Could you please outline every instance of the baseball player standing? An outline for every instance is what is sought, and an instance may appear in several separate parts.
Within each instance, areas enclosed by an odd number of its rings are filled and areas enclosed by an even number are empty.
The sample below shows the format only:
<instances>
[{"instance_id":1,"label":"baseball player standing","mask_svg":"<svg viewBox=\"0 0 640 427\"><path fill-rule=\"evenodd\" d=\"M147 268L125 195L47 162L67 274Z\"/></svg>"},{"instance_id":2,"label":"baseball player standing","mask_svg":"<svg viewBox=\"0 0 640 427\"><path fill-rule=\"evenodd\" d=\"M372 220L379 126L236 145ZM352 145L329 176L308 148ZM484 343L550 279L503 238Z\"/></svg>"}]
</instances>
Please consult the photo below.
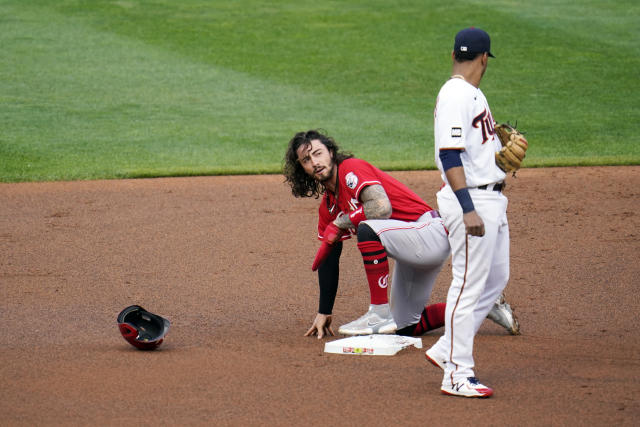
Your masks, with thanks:
<instances>
[{"instance_id":1,"label":"baseball player standing","mask_svg":"<svg viewBox=\"0 0 640 427\"><path fill-rule=\"evenodd\" d=\"M441 390L444 394L468 397L491 397L493 390L479 382L474 373L473 345L475 336L482 322L505 287L509 277L509 231L506 212L508 200L503 193L505 174L495 163L495 153L502 147L494 133L494 121L487 101L479 86L492 54L490 50L490 36L479 28L468 28L457 33L454 44L452 76L442 87L438 95L434 115L435 159L445 185L437 194L438 207L447 227L452 251L452 280L447 297L444 335L426 352L427 359L444 370Z\"/></svg>"},{"instance_id":2,"label":"baseball player standing","mask_svg":"<svg viewBox=\"0 0 640 427\"><path fill-rule=\"evenodd\" d=\"M340 151L333 139L315 130L297 133L289 143L285 157L284 173L295 197L323 196L319 207L318 236L322 243L311 268L318 271L320 292L318 313L306 335L321 338L326 334L333 335L331 314L337 291L342 241L356 234L370 291L371 304L367 313L354 321L340 327L339 332L345 335L358 335L378 333L395 333L401 335L421 335L427 331L444 326L445 303L427 305L436 277L450 252L447 234L439 214L406 186L367 162ZM518 326L509 306L504 302L493 305L494 321L510 331L517 330ZM391 305L388 298L389 274L388 256L396 260L391 289Z\"/></svg>"}]
</instances>

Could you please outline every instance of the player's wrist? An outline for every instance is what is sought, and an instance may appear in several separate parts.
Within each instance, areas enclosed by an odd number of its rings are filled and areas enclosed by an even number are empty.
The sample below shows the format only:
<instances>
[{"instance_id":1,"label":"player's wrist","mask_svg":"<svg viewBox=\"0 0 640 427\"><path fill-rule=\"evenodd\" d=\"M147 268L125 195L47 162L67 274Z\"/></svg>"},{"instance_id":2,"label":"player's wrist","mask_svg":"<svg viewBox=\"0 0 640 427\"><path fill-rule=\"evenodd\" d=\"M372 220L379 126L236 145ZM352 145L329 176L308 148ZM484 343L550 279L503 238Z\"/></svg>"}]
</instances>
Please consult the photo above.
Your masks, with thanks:
<instances>
[{"instance_id":1,"label":"player's wrist","mask_svg":"<svg viewBox=\"0 0 640 427\"><path fill-rule=\"evenodd\" d=\"M352 227L352 224L348 215L343 213L344 212L340 212L340 213L334 221L333 224L342 230L347 230Z\"/></svg>"},{"instance_id":2,"label":"player's wrist","mask_svg":"<svg viewBox=\"0 0 640 427\"><path fill-rule=\"evenodd\" d=\"M337 241L342 237L343 230L338 223L333 222L328 224L323 233L322 240L329 244L333 244Z\"/></svg>"},{"instance_id":3,"label":"player's wrist","mask_svg":"<svg viewBox=\"0 0 640 427\"><path fill-rule=\"evenodd\" d=\"M367 219L366 215L365 215L363 207L361 207L349 213L348 217L352 224L354 228L358 229L357 228L360 223L361 222Z\"/></svg>"},{"instance_id":4,"label":"player's wrist","mask_svg":"<svg viewBox=\"0 0 640 427\"><path fill-rule=\"evenodd\" d=\"M474 205L467 187L465 187L455 191L454 192L459 203L462 208L463 213L468 213L474 211L475 209Z\"/></svg>"}]
</instances>

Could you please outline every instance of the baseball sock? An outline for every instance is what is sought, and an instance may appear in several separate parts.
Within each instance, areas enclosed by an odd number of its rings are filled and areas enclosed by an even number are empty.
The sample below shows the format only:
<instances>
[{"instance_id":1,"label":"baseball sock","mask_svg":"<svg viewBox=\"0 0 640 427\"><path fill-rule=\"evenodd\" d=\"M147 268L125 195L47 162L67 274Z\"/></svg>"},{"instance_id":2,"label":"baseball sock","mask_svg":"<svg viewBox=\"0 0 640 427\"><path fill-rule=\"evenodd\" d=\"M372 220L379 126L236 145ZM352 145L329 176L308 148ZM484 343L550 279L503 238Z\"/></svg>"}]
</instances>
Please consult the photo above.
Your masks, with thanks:
<instances>
[{"instance_id":1,"label":"baseball sock","mask_svg":"<svg viewBox=\"0 0 640 427\"><path fill-rule=\"evenodd\" d=\"M389 268L386 251L380 241L364 241L357 244L363 258L364 266L370 290L370 298L371 304L384 304L388 303L387 289L389 276Z\"/></svg>"},{"instance_id":2,"label":"baseball sock","mask_svg":"<svg viewBox=\"0 0 640 427\"><path fill-rule=\"evenodd\" d=\"M409 336L420 336L427 332L441 327L445 325L445 315L446 303L439 303L435 304L429 305L424 308L418 323L407 326L396 331L396 335Z\"/></svg>"}]
</instances>

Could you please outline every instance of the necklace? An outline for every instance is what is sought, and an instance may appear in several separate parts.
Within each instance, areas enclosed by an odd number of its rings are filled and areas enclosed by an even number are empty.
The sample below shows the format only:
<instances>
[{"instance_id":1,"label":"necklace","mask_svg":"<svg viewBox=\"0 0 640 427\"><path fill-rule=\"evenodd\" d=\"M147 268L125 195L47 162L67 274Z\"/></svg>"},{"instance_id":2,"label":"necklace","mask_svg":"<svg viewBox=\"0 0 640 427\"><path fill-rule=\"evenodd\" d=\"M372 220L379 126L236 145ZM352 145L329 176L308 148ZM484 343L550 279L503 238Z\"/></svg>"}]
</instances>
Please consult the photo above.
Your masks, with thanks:
<instances>
[{"instance_id":1,"label":"necklace","mask_svg":"<svg viewBox=\"0 0 640 427\"><path fill-rule=\"evenodd\" d=\"M463 75L459 74L454 74L456 75L452 75L451 78L458 78L464 80L462 81L466 81L465 77Z\"/></svg>"}]
</instances>

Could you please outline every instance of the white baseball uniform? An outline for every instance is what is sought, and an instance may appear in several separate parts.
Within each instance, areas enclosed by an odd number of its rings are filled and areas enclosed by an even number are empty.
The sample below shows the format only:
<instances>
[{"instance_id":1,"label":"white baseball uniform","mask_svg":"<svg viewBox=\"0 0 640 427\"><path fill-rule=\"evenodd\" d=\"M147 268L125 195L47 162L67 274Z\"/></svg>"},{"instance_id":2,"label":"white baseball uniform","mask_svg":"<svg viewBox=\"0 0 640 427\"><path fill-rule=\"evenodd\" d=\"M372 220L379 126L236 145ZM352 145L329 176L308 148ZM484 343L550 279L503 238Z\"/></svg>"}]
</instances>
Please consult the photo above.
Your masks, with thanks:
<instances>
[{"instance_id":1,"label":"white baseball uniform","mask_svg":"<svg viewBox=\"0 0 640 427\"><path fill-rule=\"evenodd\" d=\"M448 230L452 254L452 281L447 296L445 334L432 346L432 351L447 360L443 383L460 381L474 376L473 344L475 334L492 307L494 302L506 285L509 277L509 231L506 213L508 200L500 191L493 188L504 181L505 173L495 165L495 154L500 148L500 143L494 131L494 122L486 98L480 89L459 78L452 78L445 83L439 93L434 114L435 159L445 185L437 194L438 208ZM467 236L461 206L447 180L439 155L441 149L459 149L467 186L476 211L484 222L485 235L481 237Z\"/></svg>"}]
</instances>

